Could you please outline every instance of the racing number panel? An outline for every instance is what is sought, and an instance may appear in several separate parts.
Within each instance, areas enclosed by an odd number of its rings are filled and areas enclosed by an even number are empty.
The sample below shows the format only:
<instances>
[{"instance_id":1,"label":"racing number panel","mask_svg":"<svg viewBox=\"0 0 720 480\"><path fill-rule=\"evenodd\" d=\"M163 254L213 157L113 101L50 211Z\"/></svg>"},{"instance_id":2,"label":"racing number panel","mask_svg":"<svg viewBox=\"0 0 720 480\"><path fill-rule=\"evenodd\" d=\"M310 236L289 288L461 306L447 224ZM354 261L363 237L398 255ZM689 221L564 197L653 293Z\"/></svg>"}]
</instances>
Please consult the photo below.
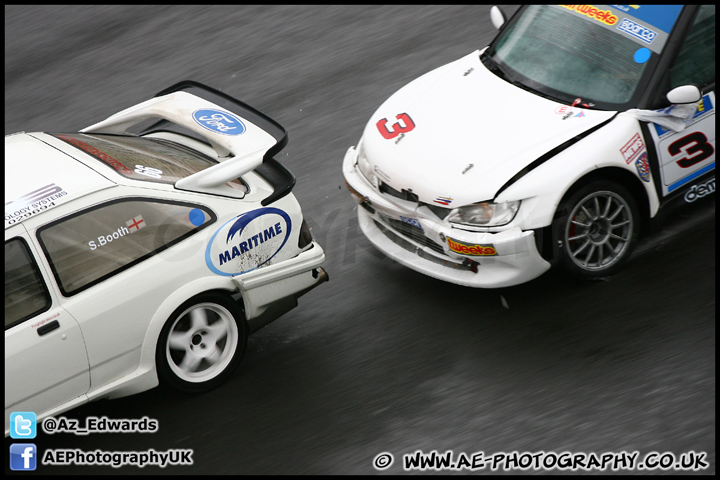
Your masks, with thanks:
<instances>
[{"instance_id":1,"label":"racing number panel","mask_svg":"<svg viewBox=\"0 0 720 480\"><path fill-rule=\"evenodd\" d=\"M704 95L692 120L681 132L674 132L654 123L640 122L650 158L651 173L654 181L661 206L668 201L675 199L700 180L710 176L715 171L715 98L714 91Z\"/></svg>"}]
</instances>

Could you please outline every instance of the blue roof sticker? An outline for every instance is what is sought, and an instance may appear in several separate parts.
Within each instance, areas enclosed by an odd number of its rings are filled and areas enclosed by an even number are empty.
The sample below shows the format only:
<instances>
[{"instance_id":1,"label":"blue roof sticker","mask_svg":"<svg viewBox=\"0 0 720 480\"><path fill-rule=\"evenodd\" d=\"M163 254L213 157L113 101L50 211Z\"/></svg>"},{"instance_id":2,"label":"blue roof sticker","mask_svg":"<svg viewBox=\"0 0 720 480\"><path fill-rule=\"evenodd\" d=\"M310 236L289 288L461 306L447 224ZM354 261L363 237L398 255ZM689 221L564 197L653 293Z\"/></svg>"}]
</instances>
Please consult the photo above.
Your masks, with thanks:
<instances>
[{"instance_id":1,"label":"blue roof sticker","mask_svg":"<svg viewBox=\"0 0 720 480\"><path fill-rule=\"evenodd\" d=\"M640 21L646 24L656 28L666 33L670 33L684 5L611 5L611 6Z\"/></svg>"},{"instance_id":2,"label":"blue roof sticker","mask_svg":"<svg viewBox=\"0 0 720 480\"><path fill-rule=\"evenodd\" d=\"M644 63L648 61L651 55L651 51L648 48L642 47L635 52L634 57L634 61L639 64L640 64Z\"/></svg>"}]
</instances>

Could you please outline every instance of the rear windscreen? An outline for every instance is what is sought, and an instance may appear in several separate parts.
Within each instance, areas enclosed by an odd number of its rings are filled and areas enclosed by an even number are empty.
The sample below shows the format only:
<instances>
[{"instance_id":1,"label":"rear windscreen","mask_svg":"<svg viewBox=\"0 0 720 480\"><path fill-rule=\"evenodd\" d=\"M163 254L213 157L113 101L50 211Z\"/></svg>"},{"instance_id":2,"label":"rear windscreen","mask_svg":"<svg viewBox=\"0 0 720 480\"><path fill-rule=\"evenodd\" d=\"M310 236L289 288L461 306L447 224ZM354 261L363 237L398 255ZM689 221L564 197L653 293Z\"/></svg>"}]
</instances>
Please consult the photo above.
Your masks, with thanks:
<instances>
[{"instance_id":1,"label":"rear windscreen","mask_svg":"<svg viewBox=\"0 0 720 480\"><path fill-rule=\"evenodd\" d=\"M122 175L137 180L173 184L179 180L218 164L218 162L198 152L168 140L153 138L99 134L52 134L57 138L78 148L99 160ZM240 178L226 183L232 188L243 191L248 191Z\"/></svg>"}]
</instances>

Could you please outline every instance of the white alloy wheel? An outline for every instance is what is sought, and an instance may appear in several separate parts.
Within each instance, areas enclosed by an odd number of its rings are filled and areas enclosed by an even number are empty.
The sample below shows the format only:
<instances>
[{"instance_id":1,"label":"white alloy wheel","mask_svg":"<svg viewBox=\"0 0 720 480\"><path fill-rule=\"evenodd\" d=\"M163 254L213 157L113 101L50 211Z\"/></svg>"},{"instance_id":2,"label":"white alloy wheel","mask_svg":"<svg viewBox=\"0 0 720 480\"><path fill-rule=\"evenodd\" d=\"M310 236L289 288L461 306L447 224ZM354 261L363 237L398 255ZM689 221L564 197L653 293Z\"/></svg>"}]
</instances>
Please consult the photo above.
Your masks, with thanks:
<instances>
[{"instance_id":1,"label":"white alloy wheel","mask_svg":"<svg viewBox=\"0 0 720 480\"><path fill-rule=\"evenodd\" d=\"M192 392L203 391L214 387L226 379L238 363L244 351L247 339L247 328L238 307L232 300L220 295L207 294L199 296L180 307L167 323L161 335L158 347L158 373L164 381L179 389Z\"/></svg>"}]
</instances>

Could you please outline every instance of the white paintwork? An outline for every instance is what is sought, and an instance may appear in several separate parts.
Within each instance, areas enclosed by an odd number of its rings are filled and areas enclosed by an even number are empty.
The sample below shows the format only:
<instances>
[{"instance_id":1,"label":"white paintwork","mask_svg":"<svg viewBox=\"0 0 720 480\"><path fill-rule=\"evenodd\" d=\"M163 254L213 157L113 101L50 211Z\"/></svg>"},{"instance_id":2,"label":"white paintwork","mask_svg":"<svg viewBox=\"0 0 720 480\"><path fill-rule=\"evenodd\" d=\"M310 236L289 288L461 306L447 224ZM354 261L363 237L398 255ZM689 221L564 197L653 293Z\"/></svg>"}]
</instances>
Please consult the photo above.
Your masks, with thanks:
<instances>
[{"instance_id":1,"label":"white paintwork","mask_svg":"<svg viewBox=\"0 0 720 480\"><path fill-rule=\"evenodd\" d=\"M64 153L56 149L28 134L17 134L5 137L5 157L14 161L5 161L5 229L31 216L79 198L87 194L112 187L116 184L97 172L80 163L68 153ZM43 189L54 198L49 201L41 197Z\"/></svg>"},{"instance_id":2,"label":"white paintwork","mask_svg":"<svg viewBox=\"0 0 720 480\"><path fill-rule=\"evenodd\" d=\"M424 76L402 88L385 102L370 118L363 135L364 147L371 165L379 167L386 177L384 181L397 190L410 189L425 203L431 203L439 196L453 197L452 207L493 199L500 187L525 166L563 142L611 118L615 112L574 108L574 112L583 116L563 119L563 115L555 112L562 105L518 88L502 80L485 68L477 51L439 70ZM382 138L375 123L383 117L392 123L400 113L409 113L416 127L399 140ZM471 162L473 167L463 173Z\"/></svg>"},{"instance_id":3,"label":"white paintwork","mask_svg":"<svg viewBox=\"0 0 720 480\"><path fill-rule=\"evenodd\" d=\"M13 411L25 411L44 412L64 403L75 401L79 397L84 397L90 386L89 365L81 330L79 324L65 309L60 306L56 294L51 292L53 304L49 310L28 321L24 328L12 328L5 331L5 401L6 435L9 416ZM38 254L22 225L18 224L6 230L6 235L23 238L30 246L34 254ZM60 327L41 336L36 332L38 328L51 322L58 322ZM50 278L43 267L41 274L46 281Z\"/></svg>"},{"instance_id":4,"label":"white paintwork","mask_svg":"<svg viewBox=\"0 0 720 480\"><path fill-rule=\"evenodd\" d=\"M550 267L537 252L531 231L551 226L564 195L585 176L596 171L622 173L646 194L637 201L647 204L650 217L656 217L663 198L675 189L692 185L694 179L715 169L715 94L709 91L699 102L697 88L679 87L668 95L674 102L687 104L649 113L649 118L638 115L638 110L623 112L596 110L558 103L512 85L488 70L480 59L480 50L419 77L389 97L370 118L357 147L348 149L343 162L343 173L358 206L367 201L375 213L358 207L360 229L376 247L401 264L435 278L467 286L493 288L514 285L534 279ZM485 201L502 202L521 201L518 213L509 224L491 227L460 227L441 219L422 204L451 209ZM640 123L667 120L673 109L689 109L677 131L666 131L655 123L649 123L650 137L643 134ZM421 229L414 232L442 249L442 254L393 229L393 222L406 222ZM460 240L467 246L492 246L498 255L486 256L450 248L449 238ZM714 192L714 178L699 184L684 199L688 202ZM652 147L657 153L662 184L657 186L646 162ZM417 196L418 202L403 200L379 190L380 183ZM477 273L450 265L467 259L479 262ZM503 26L500 11L493 8L490 15L496 28ZM524 169L551 151L547 159L528 172ZM584 138L558 151L553 150L580 135ZM401 247L389 237L402 238L405 246ZM396 234L385 234L378 225Z\"/></svg>"},{"instance_id":5,"label":"white paintwork","mask_svg":"<svg viewBox=\"0 0 720 480\"><path fill-rule=\"evenodd\" d=\"M207 256L208 246L219 227L245 213L264 208L260 202L272 192L261 178L248 170L243 178L251 187L242 200L177 189L171 185L126 179L87 154L47 134L34 133L6 136L6 241L20 236L28 243L52 298L52 309L5 330L5 435L9 435L9 415L11 411L35 411L40 420L91 400L117 397L140 392L158 385L155 356L159 335L166 321L182 303L203 292L224 291L244 301L248 321L260 315L275 302L302 292L318 283L317 274L313 275L325 259L323 249L315 242L301 251L298 245L302 215L298 201L291 193L268 206L283 212L291 220L292 226L285 243L267 264L238 276L219 276L209 268ZM81 292L65 298L60 292L49 263L37 241L37 230L50 222L92 206L123 197L140 197L198 204L209 208L218 216L215 223L173 246ZM249 165L256 165L276 139L249 122L245 122L247 131L238 139L213 138L215 149L225 148L235 157L198 174L189 185L212 185L220 179L234 178ZM119 133L136 121L150 114L178 122L197 131L187 120L187 112L208 107L208 103L183 91L133 107L84 131ZM22 197L50 184L61 186L64 193L52 208L38 210L25 218L18 214ZM41 336L37 335L37 327L52 320L60 322L60 328ZM209 137L222 137L206 130L197 132ZM196 140L187 140L189 148L197 144Z\"/></svg>"},{"instance_id":6,"label":"white paintwork","mask_svg":"<svg viewBox=\"0 0 720 480\"><path fill-rule=\"evenodd\" d=\"M619 150L636 135L641 135L640 127L636 119L629 116L619 115L606 126L558 154L516 182L498 196L496 201L523 200L523 204L516 218L511 225L517 225L524 229L533 229L543 227L551 224L556 209L565 193L581 178L594 170L601 168L617 168L625 170L636 176L636 169L633 163L627 163ZM652 178L647 182L639 182L645 190L649 204L651 216L655 216L659 207L659 201Z\"/></svg>"}]
</instances>

